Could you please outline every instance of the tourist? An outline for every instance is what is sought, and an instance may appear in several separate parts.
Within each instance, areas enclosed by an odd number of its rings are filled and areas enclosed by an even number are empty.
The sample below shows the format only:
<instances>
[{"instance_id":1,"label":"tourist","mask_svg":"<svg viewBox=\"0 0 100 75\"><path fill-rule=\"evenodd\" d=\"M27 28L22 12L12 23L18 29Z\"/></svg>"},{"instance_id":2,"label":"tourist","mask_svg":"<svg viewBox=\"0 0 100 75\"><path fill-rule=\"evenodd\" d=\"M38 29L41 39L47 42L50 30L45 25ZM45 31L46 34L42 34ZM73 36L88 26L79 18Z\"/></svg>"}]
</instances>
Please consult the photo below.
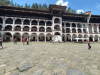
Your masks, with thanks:
<instances>
[{"instance_id":1,"label":"tourist","mask_svg":"<svg viewBox=\"0 0 100 75\"><path fill-rule=\"evenodd\" d=\"M91 50L91 45L89 41L88 44L88 50Z\"/></svg>"},{"instance_id":2,"label":"tourist","mask_svg":"<svg viewBox=\"0 0 100 75\"><path fill-rule=\"evenodd\" d=\"M22 40L23 42L23 46L25 42L25 40L24 36Z\"/></svg>"},{"instance_id":3,"label":"tourist","mask_svg":"<svg viewBox=\"0 0 100 75\"><path fill-rule=\"evenodd\" d=\"M0 44L3 50L2 42L2 38L0 36Z\"/></svg>"},{"instance_id":4,"label":"tourist","mask_svg":"<svg viewBox=\"0 0 100 75\"><path fill-rule=\"evenodd\" d=\"M29 43L29 38L27 36L27 46Z\"/></svg>"},{"instance_id":5,"label":"tourist","mask_svg":"<svg viewBox=\"0 0 100 75\"><path fill-rule=\"evenodd\" d=\"M14 39L14 45L16 43L17 45L17 38Z\"/></svg>"}]
</instances>

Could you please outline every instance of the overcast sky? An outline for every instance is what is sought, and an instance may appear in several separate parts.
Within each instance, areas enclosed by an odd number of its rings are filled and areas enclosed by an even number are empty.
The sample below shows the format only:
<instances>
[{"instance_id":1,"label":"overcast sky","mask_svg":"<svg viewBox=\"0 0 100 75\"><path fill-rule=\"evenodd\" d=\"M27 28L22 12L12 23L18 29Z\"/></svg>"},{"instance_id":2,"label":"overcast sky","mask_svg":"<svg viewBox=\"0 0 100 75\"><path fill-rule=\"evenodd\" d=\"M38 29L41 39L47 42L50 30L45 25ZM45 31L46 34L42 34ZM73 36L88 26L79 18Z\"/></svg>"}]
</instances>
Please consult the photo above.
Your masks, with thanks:
<instances>
[{"instance_id":1,"label":"overcast sky","mask_svg":"<svg viewBox=\"0 0 100 75\"><path fill-rule=\"evenodd\" d=\"M75 9L77 13L80 13L82 11L83 12L92 11L90 12L94 15L100 15L100 0L13 0L14 4L16 2L18 4L23 5L21 4L25 5L25 3L32 5L32 3L36 3L41 4L46 3L47 5L52 4L58 4L56 5L62 4L60 5L65 6L69 7L69 6L73 9Z\"/></svg>"}]
</instances>

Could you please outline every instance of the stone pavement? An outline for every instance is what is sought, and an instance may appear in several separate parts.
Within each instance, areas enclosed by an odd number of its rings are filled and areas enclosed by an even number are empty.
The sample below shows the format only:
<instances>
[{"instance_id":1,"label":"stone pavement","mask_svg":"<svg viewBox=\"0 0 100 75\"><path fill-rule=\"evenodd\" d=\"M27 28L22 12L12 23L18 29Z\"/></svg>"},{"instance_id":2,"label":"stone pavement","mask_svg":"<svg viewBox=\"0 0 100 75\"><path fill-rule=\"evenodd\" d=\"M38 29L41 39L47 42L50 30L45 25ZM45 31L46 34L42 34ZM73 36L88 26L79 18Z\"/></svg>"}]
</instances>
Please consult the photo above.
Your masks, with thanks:
<instances>
[{"instance_id":1,"label":"stone pavement","mask_svg":"<svg viewBox=\"0 0 100 75\"><path fill-rule=\"evenodd\" d=\"M92 47L92 50L88 50L87 47L87 43L69 43L71 42L63 43L58 43L40 42L32 42L28 45L23 45L23 43L19 42L17 44L13 44L13 42L8 42L10 43L3 43L4 49L1 49L1 46L0 49L0 75L100 75L100 43L91 43Z\"/></svg>"}]
</instances>

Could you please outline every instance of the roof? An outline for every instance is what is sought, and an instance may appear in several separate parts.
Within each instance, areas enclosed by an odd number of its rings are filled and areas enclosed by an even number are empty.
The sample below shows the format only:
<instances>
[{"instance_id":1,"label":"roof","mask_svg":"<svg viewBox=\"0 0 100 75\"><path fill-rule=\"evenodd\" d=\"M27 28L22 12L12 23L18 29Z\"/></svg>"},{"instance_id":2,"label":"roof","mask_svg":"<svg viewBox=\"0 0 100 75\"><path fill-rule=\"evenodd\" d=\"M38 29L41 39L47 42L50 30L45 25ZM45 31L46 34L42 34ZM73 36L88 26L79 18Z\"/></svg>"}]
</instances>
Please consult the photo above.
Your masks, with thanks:
<instances>
[{"instance_id":1,"label":"roof","mask_svg":"<svg viewBox=\"0 0 100 75\"><path fill-rule=\"evenodd\" d=\"M7 10L18 11L29 12L33 13L31 12L43 13L45 13L50 14L49 10L43 10L35 9L23 8L16 7L8 6L0 6L0 9Z\"/></svg>"},{"instance_id":2,"label":"roof","mask_svg":"<svg viewBox=\"0 0 100 75\"><path fill-rule=\"evenodd\" d=\"M68 13L65 12L61 15L66 16L68 16L73 17L71 16L76 17L88 17L90 15L84 14L80 14Z\"/></svg>"},{"instance_id":3,"label":"roof","mask_svg":"<svg viewBox=\"0 0 100 75\"><path fill-rule=\"evenodd\" d=\"M55 5L51 5L50 3L49 8L49 10L44 10L36 9L22 8L9 6L0 6L0 9L5 10L17 11L26 12L32 13L36 13L49 14L51 13L50 10L55 9L56 9L60 10L65 11L67 7L65 6ZM70 13L62 12L62 16L67 16L80 17L88 17L90 15L86 14L78 14ZM100 15L91 15L91 18L100 18Z\"/></svg>"},{"instance_id":4,"label":"roof","mask_svg":"<svg viewBox=\"0 0 100 75\"><path fill-rule=\"evenodd\" d=\"M65 6L55 5L51 5L50 3L49 7L49 11L51 11L53 9L57 9L62 10L63 13L65 11L67 7Z\"/></svg>"}]
</instances>

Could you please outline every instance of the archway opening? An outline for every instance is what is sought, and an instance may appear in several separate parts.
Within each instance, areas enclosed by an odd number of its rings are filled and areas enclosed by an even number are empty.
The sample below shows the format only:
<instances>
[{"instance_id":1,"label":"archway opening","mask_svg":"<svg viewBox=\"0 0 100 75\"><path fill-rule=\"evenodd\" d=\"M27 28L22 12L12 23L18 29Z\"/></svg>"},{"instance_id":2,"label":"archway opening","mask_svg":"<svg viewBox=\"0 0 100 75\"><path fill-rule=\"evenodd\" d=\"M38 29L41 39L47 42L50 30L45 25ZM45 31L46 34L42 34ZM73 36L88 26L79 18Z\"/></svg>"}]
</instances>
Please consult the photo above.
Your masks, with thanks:
<instances>
[{"instance_id":1,"label":"archway opening","mask_svg":"<svg viewBox=\"0 0 100 75\"><path fill-rule=\"evenodd\" d=\"M0 23L3 23L3 19L1 17L0 19Z\"/></svg>"},{"instance_id":2,"label":"archway opening","mask_svg":"<svg viewBox=\"0 0 100 75\"><path fill-rule=\"evenodd\" d=\"M52 40L52 38L51 34L47 34L46 37L46 41L48 41Z\"/></svg>"},{"instance_id":3,"label":"archway opening","mask_svg":"<svg viewBox=\"0 0 100 75\"><path fill-rule=\"evenodd\" d=\"M60 21L57 17L54 21L54 23L60 23Z\"/></svg>"},{"instance_id":4,"label":"archway opening","mask_svg":"<svg viewBox=\"0 0 100 75\"><path fill-rule=\"evenodd\" d=\"M44 27L40 27L39 30L39 32L45 32L45 28Z\"/></svg>"},{"instance_id":5,"label":"archway opening","mask_svg":"<svg viewBox=\"0 0 100 75\"><path fill-rule=\"evenodd\" d=\"M97 25L94 24L94 33L97 33Z\"/></svg>"},{"instance_id":6,"label":"archway opening","mask_svg":"<svg viewBox=\"0 0 100 75\"><path fill-rule=\"evenodd\" d=\"M66 23L66 27L70 27L70 24L68 23Z\"/></svg>"},{"instance_id":7,"label":"archway opening","mask_svg":"<svg viewBox=\"0 0 100 75\"><path fill-rule=\"evenodd\" d=\"M52 24L49 20L46 25L48 26L52 26Z\"/></svg>"},{"instance_id":8,"label":"archway opening","mask_svg":"<svg viewBox=\"0 0 100 75\"><path fill-rule=\"evenodd\" d=\"M72 29L72 33L76 33L76 29Z\"/></svg>"},{"instance_id":9,"label":"archway opening","mask_svg":"<svg viewBox=\"0 0 100 75\"><path fill-rule=\"evenodd\" d=\"M95 35L94 39L95 37L95 42L98 42L98 35Z\"/></svg>"},{"instance_id":10,"label":"archway opening","mask_svg":"<svg viewBox=\"0 0 100 75\"><path fill-rule=\"evenodd\" d=\"M25 21L24 19L24 25L30 25L30 21L26 19Z\"/></svg>"},{"instance_id":11,"label":"archway opening","mask_svg":"<svg viewBox=\"0 0 100 75\"><path fill-rule=\"evenodd\" d=\"M68 28L66 28L66 33L70 33L70 29Z\"/></svg>"},{"instance_id":12,"label":"archway opening","mask_svg":"<svg viewBox=\"0 0 100 75\"><path fill-rule=\"evenodd\" d=\"M0 32L2 29L2 25L0 25Z\"/></svg>"},{"instance_id":13,"label":"archway opening","mask_svg":"<svg viewBox=\"0 0 100 75\"><path fill-rule=\"evenodd\" d=\"M32 27L31 30L32 31L36 32L37 31L37 27Z\"/></svg>"},{"instance_id":14,"label":"archway opening","mask_svg":"<svg viewBox=\"0 0 100 75\"><path fill-rule=\"evenodd\" d=\"M10 18L6 19L5 25L6 24L13 24L13 20Z\"/></svg>"},{"instance_id":15,"label":"archway opening","mask_svg":"<svg viewBox=\"0 0 100 75\"><path fill-rule=\"evenodd\" d=\"M62 23L62 27L64 27L64 23Z\"/></svg>"},{"instance_id":16,"label":"archway opening","mask_svg":"<svg viewBox=\"0 0 100 75\"><path fill-rule=\"evenodd\" d=\"M74 38L78 37L74 34L72 36L72 41L76 41L76 39Z\"/></svg>"},{"instance_id":17,"label":"archway opening","mask_svg":"<svg viewBox=\"0 0 100 75\"><path fill-rule=\"evenodd\" d=\"M5 28L5 31L12 31L12 26L11 25L7 25Z\"/></svg>"},{"instance_id":18,"label":"archway opening","mask_svg":"<svg viewBox=\"0 0 100 75\"><path fill-rule=\"evenodd\" d=\"M42 33L40 33L39 36L39 41L45 41L45 35Z\"/></svg>"},{"instance_id":19,"label":"archway opening","mask_svg":"<svg viewBox=\"0 0 100 75\"><path fill-rule=\"evenodd\" d=\"M89 33L92 33L92 26L93 25L89 24Z\"/></svg>"},{"instance_id":20,"label":"archway opening","mask_svg":"<svg viewBox=\"0 0 100 75\"><path fill-rule=\"evenodd\" d=\"M46 30L46 32L52 32L51 28L49 27L47 27Z\"/></svg>"},{"instance_id":21,"label":"archway opening","mask_svg":"<svg viewBox=\"0 0 100 75\"><path fill-rule=\"evenodd\" d=\"M84 40L86 43L86 39L88 39L88 35L84 35L84 38L87 38Z\"/></svg>"},{"instance_id":22,"label":"archway opening","mask_svg":"<svg viewBox=\"0 0 100 75\"><path fill-rule=\"evenodd\" d=\"M37 21L35 20L33 20L32 23L32 25L37 25Z\"/></svg>"},{"instance_id":23,"label":"archway opening","mask_svg":"<svg viewBox=\"0 0 100 75\"><path fill-rule=\"evenodd\" d=\"M65 33L64 28L62 28L62 32Z\"/></svg>"},{"instance_id":24,"label":"archway opening","mask_svg":"<svg viewBox=\"0 0 100 75\"><path fill-rule=\"evenodd\" d=\"M62 41L65 41L65 35L63 33L62 37Z\"/></svg>"},{"instance_id":25,"label":"archway opening","mask_svg":"<svg viewBox=\"0 0 100 75\"><path fill-rule=\"evenodd\" d=\"M60 26L59 25L55 25L54 28L54 30L59 31L60 30Z\"/></svg>"},{"instance_id":26,"label":"archway opening","mask_svg":"<svg viewBox=\"0 0 100 75\"><path fill-rule=\"evenodd\" d=\"M21 37L20 33L15 33L13 37L13 41L16 37L17 39L17 41L22 41L21 38Z\"/></svg>"},{"instance_id":27,"label":"archway opening","mask_svg":"<svg viewBox=\"0 0 100 75\"><path fill-rule=\"evenodd\" d=\"M83 32L86 33L86 29L83 29Z\"/></svg>"},{"instance_id":28,"label":"archway opening","mask_svg":"<svg viewBox=\"0 0 100 75\"><path fill-rule=\"evenodd\" d=\"M78 38L83 38L82 37L81 33L80 35L79 33ZM78 41L82 41L83 40L79 39Z\"/></svg>"},{"instance_id":29,"label":"archway opening","mask_svg":"<svg viewBox=\"0 0 100 75\"><path fill-rule=\"evenodd\" d=\"M41 26L45 26L45 22L44 21L40 21L39 24Z\"/></svg>"},{"instance_id":30,"label":"archway opening","mask_svg":"<svg viewBox=\"0 0 100 75\"><path fill-rule=\"evenodd\" d=\"M72 35L68 34L66 36L66 41L71 41L71 36Z\"/></svg>"},{"instance_id":31,"label":"archway opening","mask_svg":"<svg viewBox=\"0 0 100 75\"><path fill-rule=\"evenodd\" d=\"M82 26L79 22L77 27L79 28L83 27Z\"/></svg>"},{"instance_id":32,"label":"archway opening","mask_svg":"<svg viewBox=\"0 0 100 75\"><path fill-rule=\"evenodd\" d=\"M28 26L24 26L23 29L23 31L29 31L29 27Z\"/></svg>"},{"instance_id":33,"label":"archway opening","mask_svg":"<svg viewBox=\"0 0 100 75\"><path fill-rule=\"evenodd\" d=\"M11 33L7 32L5 34L4 32L3 41L6 42L10 42L12 39L13 41Z\"/></svg>"},{"instance_id":34,"label":"archway opening","mask_svg":"<svg viewBox=\"0 0 100 75\"><path fill-rule=\"evenodd\" d=\"M17 31L21 31L21 26L15 26L15 29L13 30Z\"/></svg>"},{"instance_id":35,"label":"archway opening","mask_svg":"<svg viewBox=\"0 0 100 75\"><path fill-rule=\"evenodd\" d=\"M29 36L29 34L27 33L23 33L22 38L22 39L25 38L25 41Z\"/></svg>"},{"instance_id":36,"label":"archway opening","mask_svg":"<svg viewBox=\"0 0 100 75\"><path fill-rule=\"evenodd\" d=\"M21 24L21 19L17 19L15 22L15 24Z\"/></svg>"},{"instance_id":37,"label":"archway opening","mask_svg":"<svg viewBox=\"0 0 100 75\"><path fill-rule=\"evenodd\" d=\"M37 41L37 34L36 33L32 33L31 36L31 40L29 41Z\"/></svg>"},{"instance_id":38,"label":"archway opening","mask_svg":"<svg viewBox=\"0 0 100 75\"><path fill-rule=\"evenodd\" d=\"M76 24L72 23L72 27L76 27Z\"/></svg>"},{"instance_id":39,"label":"archway opening","mask_svg":"<svg viewBox=\"0 0 100 75\"><path fill-rule=\"evenodd\" d=\"M89 40L91 43L93 40L93 35L90 35Z\"/></svg>"},{"instance_id":40,"label":"archway opening","mask_svg":"<svg viewBox=\"0 0 100 75\"><path fill-rule=\"evenodd\" d=\"M55 35L60 35L60 33L58 32L56 32Z\"/></svg>"},{"instance_id":41,"label":"archway opening","mask_svg":"<svg viewBox=\"0 0 100 75\"><path fill-rule=\"evenodd\" d=\"M78 29L78 33L81 33L81 29Z\"/></svg>"}]
</instances>

